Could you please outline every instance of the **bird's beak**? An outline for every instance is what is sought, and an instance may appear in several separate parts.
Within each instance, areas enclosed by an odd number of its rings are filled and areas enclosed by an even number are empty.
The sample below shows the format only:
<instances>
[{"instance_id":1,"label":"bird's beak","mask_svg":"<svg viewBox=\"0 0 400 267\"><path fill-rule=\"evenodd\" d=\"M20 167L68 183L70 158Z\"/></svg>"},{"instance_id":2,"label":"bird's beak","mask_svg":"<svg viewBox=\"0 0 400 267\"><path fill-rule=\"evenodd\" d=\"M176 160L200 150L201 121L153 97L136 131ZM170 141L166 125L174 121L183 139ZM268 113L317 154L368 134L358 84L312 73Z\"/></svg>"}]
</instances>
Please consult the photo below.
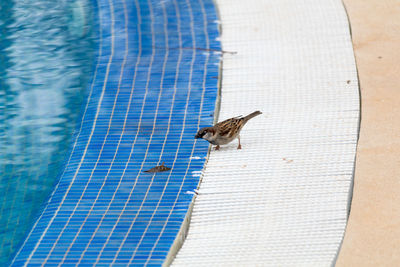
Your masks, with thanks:
<instances>
[{"instance_id":1,"label":"bird's beak","mask_svg":"<svg viewBox=\"0 0 400 267\"><path fill-rule=\"evenodd\" d=\"M200 138L199 134L196 134L195 139L196 139Z\"/></svg>"}]
</instances>

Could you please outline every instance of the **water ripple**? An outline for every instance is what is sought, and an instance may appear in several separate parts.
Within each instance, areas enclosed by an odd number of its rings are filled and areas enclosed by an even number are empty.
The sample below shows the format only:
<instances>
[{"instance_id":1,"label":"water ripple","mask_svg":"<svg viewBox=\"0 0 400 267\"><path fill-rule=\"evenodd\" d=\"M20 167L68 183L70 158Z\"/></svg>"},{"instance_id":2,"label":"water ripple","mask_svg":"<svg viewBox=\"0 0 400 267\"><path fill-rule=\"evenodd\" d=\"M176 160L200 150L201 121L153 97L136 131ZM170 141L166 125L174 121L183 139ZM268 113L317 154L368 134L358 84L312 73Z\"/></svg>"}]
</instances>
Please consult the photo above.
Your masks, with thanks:
<instances>
[{"instance_id":1,"label":"water ripple","mask_svg":"<svg viewBox=\"0 0 400 267\"><path fill-rule=\"evenodd\" d=\"M0 1L0 266L5 265L23 240L56 182L70 145L72 133L80 119L80 109L86 93L85 88L91 75L94 52L92 9L88 0L79 0L73 1L55 0L15 1Z\"/></svg>"}]
</instances>

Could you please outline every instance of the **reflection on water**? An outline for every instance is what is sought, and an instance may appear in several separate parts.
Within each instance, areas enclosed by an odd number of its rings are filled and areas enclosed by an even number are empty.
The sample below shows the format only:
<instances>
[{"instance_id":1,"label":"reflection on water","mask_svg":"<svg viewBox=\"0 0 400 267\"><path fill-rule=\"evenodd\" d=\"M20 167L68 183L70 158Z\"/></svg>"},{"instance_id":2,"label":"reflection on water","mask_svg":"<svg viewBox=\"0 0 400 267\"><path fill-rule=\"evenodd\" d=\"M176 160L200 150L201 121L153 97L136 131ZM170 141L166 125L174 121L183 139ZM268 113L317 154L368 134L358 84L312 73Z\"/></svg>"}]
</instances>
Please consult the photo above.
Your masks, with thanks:
<instances>
[{"instance_id":1,"label":"reflection on water","mask_svg":"<svg viewBox=\"0 0 400 267\"><path fill-rule=\"evenodd\" d=\"M94 49L92 27L91 1L85 0L41 0L29 1L7 0L0 2L0 266L6 265L31 227L52 190L68 152L71 142L71 136L80 118L80 109L85 96L85 88L91 75Z\"/></svg>"}]
</instances>

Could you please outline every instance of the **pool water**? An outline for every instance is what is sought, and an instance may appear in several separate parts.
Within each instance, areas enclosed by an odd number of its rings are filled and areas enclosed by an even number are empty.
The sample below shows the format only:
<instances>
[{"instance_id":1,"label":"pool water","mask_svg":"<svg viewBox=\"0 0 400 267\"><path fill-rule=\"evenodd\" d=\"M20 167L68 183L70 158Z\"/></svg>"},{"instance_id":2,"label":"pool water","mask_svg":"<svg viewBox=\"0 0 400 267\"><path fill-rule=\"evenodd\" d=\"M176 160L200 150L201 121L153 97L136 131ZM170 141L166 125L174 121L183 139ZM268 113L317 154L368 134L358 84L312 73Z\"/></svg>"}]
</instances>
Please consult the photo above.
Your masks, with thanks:
<instances>
[{"instance_id":1,"label":"pool water","mask_svg":"<svg viewBox=\"0 0 400 267\"><path fill-rule=\"evenodd\" d=\"M85 101L86 87L91 76L96 44L93 37L93 24L92 3L88 0L73 1L69 0L44 0L26 1L9 0L0 2L0 266L7 265L26 236L51 193L58 179L72 142L74 132L81 119L81 107Z\"/></svg>"}]
</instances>

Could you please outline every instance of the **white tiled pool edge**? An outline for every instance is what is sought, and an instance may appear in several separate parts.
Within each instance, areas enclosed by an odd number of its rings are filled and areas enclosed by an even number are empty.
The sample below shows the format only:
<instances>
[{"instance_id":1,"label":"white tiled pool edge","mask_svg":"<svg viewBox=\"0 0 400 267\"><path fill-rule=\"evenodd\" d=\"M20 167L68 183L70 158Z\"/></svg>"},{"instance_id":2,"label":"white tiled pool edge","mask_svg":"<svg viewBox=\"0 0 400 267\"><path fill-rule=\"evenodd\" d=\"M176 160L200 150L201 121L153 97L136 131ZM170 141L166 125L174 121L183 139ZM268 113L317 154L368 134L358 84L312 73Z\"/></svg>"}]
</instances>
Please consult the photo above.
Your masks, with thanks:
<instances>
[{"instance_id":1,"label":"white tiled pool edge","mask_svg":"<svg viewBox=\"0 0 400 267\"><path fill-rule=\"evenodd\" d=\"M357 75L346 12L340 0L271 1L253 0L220 0L215 1L220 11L222 26L222 45L224 50L238 53L224 55L221 108L219 121L229 117L249 113L258 109L264 113L248 123L241 134L243 150L236 150L236 142L212 153L204 170L202 183L194 207L188 236L173 264L177 266L210 265L223 265L320 266L330 266L334 261L342 239L347 220L349 193L351 189L359 120L359 99Z\"/></svg>"}]
</instances>

